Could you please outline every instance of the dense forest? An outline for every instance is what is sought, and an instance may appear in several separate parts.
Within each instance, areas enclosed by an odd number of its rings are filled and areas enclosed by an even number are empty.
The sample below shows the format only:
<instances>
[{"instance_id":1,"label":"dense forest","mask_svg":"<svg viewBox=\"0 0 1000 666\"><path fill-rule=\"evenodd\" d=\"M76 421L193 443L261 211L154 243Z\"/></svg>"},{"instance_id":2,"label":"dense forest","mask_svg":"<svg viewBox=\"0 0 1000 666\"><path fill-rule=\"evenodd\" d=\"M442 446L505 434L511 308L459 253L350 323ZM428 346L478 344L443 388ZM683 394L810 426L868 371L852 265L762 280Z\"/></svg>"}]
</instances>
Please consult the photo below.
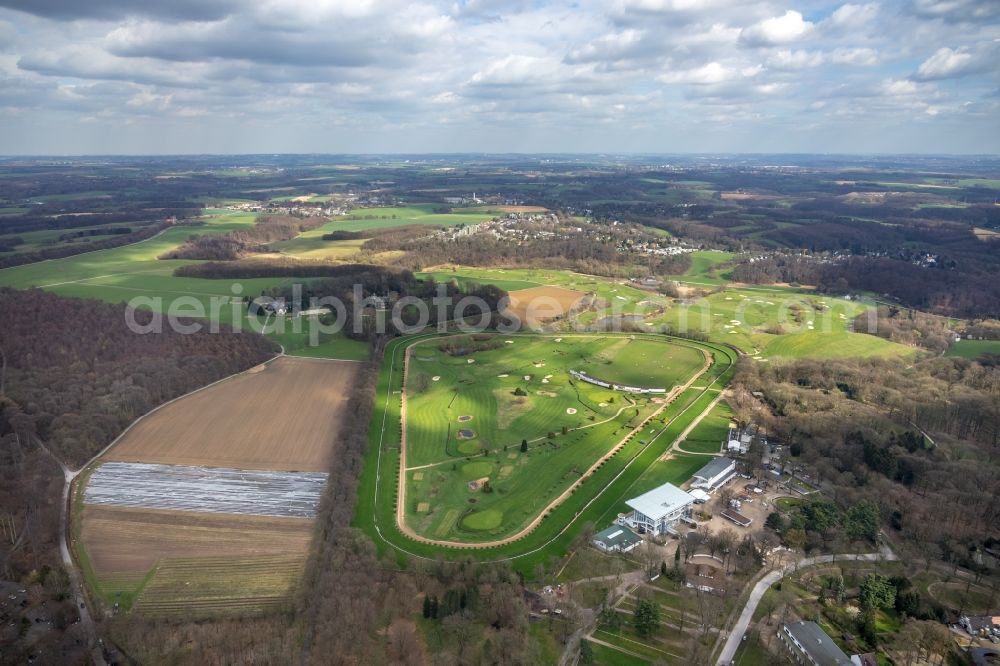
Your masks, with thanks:
<instances>
[{"instance_id":1,"label":"dense forest","mask_svg":"<svg viewBox=\"0 0 1000 666\"><path fill-rule=\"evenodd\" d=\"M368 341L377 346L382 338L400 333L391 316L391 309L398 309L399 320L404 327L418 325L420 313L415 303L404 303L402 307L394 305L402 299L416 299L425 303L430 325L454 319L458 303L465 297L479 298L479 302L471 302L462 315L478 323L481 314L485 316L487 326L495 325L498 320L495 314L507 293L495 286L470 283L461 288L456 282L440 284L430 280L418 280L411 271L376 266L356 265L344 265L337 276L314 280L304 284L269 290L267 296L283 299L289 308L309 309L314 300L334 298L344 305L343 313L332 313L324 318L332 325L338 316L342 316L342 329L348 337ZM371 296L387 299L390 310L379 313L371 310ZM442 296L448 299L440 309L433 299ZM260 307L251 302L249 308Z\"/></svg>"},{"instance_id":2,"label":"dense forest","mask_svg":"<svg viewBox=\"0 0 1000 666\"><path fill-rule=\"evenodd\" d=\"M1000 493L1000 468L995 461L1000 438L1000 367L959 358L936 357L905 366L891 359L800 361L768 365L742 361L734 384L744 418L764 423L775 440L792 444L792 453L815 469L830 495L845 505L868 499L879 507L881 520L920 557L934 558L976 569L975 554L1000 525L1000 510L994 498Z\"/></svg>"}]
</instances>

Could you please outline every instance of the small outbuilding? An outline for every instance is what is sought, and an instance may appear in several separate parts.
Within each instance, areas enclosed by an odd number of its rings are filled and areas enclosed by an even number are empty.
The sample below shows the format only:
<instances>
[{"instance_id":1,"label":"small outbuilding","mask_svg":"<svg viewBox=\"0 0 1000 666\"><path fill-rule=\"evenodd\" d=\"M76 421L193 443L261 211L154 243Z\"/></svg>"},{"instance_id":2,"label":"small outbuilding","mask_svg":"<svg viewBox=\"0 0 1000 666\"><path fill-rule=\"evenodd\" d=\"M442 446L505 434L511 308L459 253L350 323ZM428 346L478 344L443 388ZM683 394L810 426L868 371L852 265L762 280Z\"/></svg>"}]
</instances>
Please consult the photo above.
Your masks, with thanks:
<instances>
[{"instance_id":1,"label":"small outbuilding","mask_svg":"<svg viewBox=\"0 0 1000 666\"><path fill-rule=\"evenodd\" d=\"M642 538L626 526L618 525L613 525L595 534L593 541L594 545L604 552L629 552L642 543Z\"/></svg>"}]
</instances>

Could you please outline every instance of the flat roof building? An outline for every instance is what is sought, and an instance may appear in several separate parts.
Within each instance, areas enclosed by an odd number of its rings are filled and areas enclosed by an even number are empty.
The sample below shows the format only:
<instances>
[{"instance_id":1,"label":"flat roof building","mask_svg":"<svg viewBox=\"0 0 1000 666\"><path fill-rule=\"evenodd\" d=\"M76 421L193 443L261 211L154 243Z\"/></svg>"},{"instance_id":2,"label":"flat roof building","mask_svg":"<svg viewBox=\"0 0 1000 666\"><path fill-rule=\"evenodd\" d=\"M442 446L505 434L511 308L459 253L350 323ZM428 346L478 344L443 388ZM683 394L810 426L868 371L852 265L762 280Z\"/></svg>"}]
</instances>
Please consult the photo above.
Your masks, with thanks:
<instances>
[{"instance_id":1,"label":"flat roof building","mask_svg":"<svg viewBox=\"0 0 1000 666\"><path fill-rule=\"evenodd\" d=\"M640 545L642 541L641 537L636 534L626 526L620 525L613 525L594 535L593 542L598 548L606 552L628 552Z\"/></svg>"},{"instance_id":2,"label":"flat roof building","mask_svg":"<svg viewBox=\"0 0 1000 666\"><path fill-rule=\"evenodd\" d=\"M794 662L801 664L810 664L814 666L852 666L852 661L816 623L811 621L802 621L791 624L783 624L777 635L791 654Z\"/></svg>"},{"instance_id":3,"label":"flat roof building","mask_svg":"<svg viewBox=\"0 0 1000 666\"><path fill-rule=\"evenodd\" d=\"M647 532L655 535L676 534L673 525L683 518L689 515L696 498L672 484L667 483L625 502L633 511L619 517L619 524L626 525L641 532Z\"/></svg>"}]
</instances>

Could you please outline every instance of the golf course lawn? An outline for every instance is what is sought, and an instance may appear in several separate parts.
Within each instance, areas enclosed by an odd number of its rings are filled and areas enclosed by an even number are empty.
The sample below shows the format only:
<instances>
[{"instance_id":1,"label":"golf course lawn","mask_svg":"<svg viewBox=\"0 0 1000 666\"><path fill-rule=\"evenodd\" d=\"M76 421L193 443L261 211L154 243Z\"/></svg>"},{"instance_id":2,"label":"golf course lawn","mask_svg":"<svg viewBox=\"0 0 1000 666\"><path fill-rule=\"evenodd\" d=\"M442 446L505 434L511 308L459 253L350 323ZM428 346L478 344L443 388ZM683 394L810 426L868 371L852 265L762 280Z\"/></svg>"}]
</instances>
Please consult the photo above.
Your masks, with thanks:
<instances>
[{"instance_id":1,"label":"golf course lawn","mask_svg":"<svg viewBox=\"0 0 1000 666\"><path fill-rule=\"evenodd\" d=\"M407 474L406 513L409 526L424 537L472 541L495 539L515 531L535 517L541 506L555 498L662 402L655 398L626 394L579 381L569 376L569 370L579 370L608 381L671 389L701 371L705 356L697 348L648 339L632 339L628 336L505 336L501 334L455 337L416 343L410 349L407 385ZM470 352L477 344L489 348ZM527 451L521 451L521 442L527 440Z\"/></svg>"}]
</instances>

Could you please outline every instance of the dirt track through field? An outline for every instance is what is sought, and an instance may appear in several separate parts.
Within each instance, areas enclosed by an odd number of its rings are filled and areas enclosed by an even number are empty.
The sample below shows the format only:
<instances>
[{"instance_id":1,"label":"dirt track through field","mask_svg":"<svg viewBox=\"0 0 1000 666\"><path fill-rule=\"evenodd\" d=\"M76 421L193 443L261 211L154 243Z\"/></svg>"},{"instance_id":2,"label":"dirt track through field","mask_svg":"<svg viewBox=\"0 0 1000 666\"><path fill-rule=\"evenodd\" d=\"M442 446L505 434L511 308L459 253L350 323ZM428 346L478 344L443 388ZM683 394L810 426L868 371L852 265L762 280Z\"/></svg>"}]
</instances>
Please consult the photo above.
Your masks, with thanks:
<instances>
[{"instance_id":1,"label":"dirt track through field","mask_svg":"<svg viewBox=\"0 0 1000 666\"><path fill-rule=\"evenodd\" d=\"M118 575L144 575L160 559L182 557L187 558L227 556L238 557L273 555L300 555L304 558L308 552L313 524L311 519L266 517L140 509L100 506L86 506L83 510L81 538L96 572L103 578Z\"/></svg>"},{"instance_id":2,"label":"dirt track through field","mask_svg":"<svg viewBox=\"0 0 1000 666\"><path fill-rule=\"evenodd\" d=\"M702 368L682 385L675 387L665 398L661 405L596 461L573 483L547 505L541 509L530 523L516 533L504 538L487 542L469 543L427 538L414 532L405 521L406 491L406 391L402 391L400 414L402 426L401 432L398 491L396 507L396 520L398 529L409 538L422 543L459 548L481 549L499 546L514 542L530 534L552 510L564 501L599 468L602 464L616 453L633 437L641 433L646 426L661 413L680 395L689 388L708 371L712 364L712 356L703 349L699 349L705 357ZM402 385L407 385L411 353L416 344L406 347L404 358Z\"/></svg>"},{"instance_id":3,"label":"dirt track through field","mask_svg":"<svg viewBox=\"0 0 1000 666\"><path fill-rule=\"evenodd\" d=\"M263 470L300 471L328 471L333 459L334 445L359 366L352 362L282 357L256 371L244 373L170 404L140 420L105 456L105 460Z\"/></svg>"}]
</instances>

